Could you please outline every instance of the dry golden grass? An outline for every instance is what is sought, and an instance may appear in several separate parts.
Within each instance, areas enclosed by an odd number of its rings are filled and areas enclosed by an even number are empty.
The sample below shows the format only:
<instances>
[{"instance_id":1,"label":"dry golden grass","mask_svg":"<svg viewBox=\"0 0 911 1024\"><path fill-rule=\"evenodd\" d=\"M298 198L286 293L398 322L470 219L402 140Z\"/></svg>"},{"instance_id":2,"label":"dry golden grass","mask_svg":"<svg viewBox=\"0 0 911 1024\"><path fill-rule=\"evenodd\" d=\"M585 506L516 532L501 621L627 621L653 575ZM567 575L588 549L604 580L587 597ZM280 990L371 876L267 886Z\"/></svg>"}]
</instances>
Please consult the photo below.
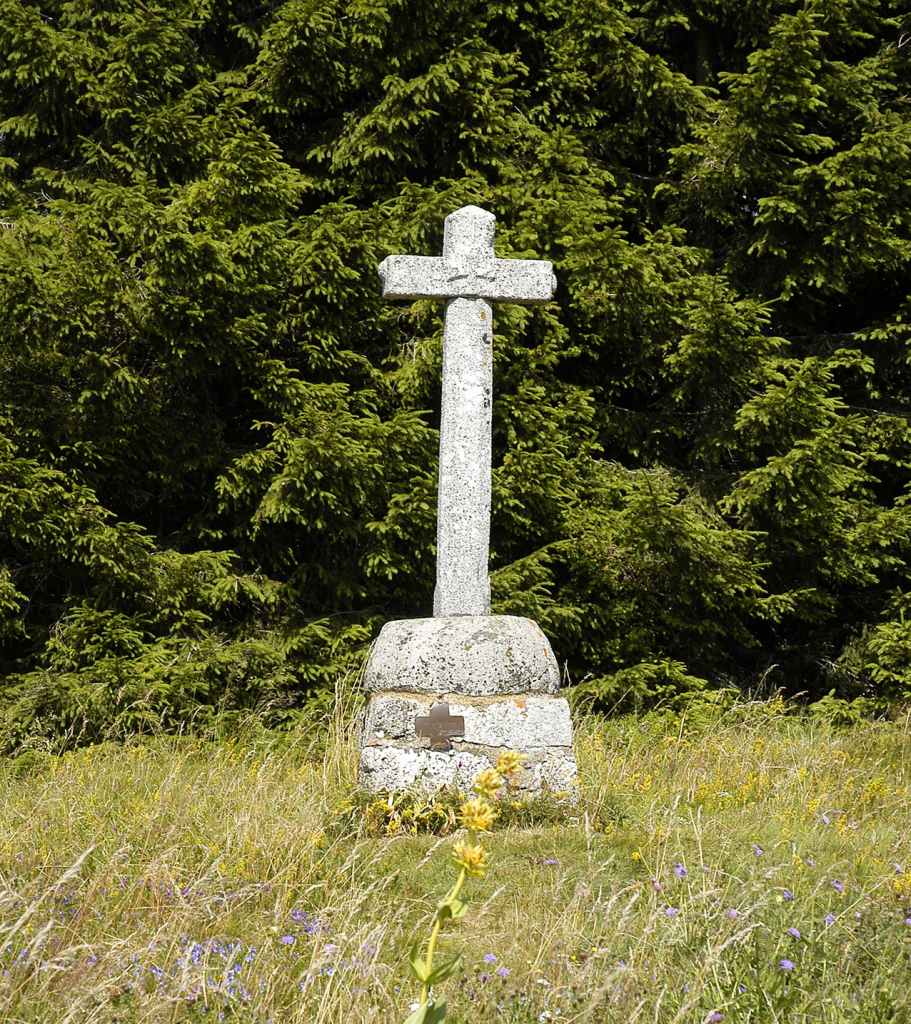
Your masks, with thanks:
<instances>
[{"instance_id":1,"label":"dry golden grass","mask_svg":"<svg viewBox=\"0 0 911 1024\"><path fill-rule=\"evenodd\" d=\"M688 732L686 720L630 717L577 722L582 802L567 818L527 829L509 828L487 839L493 863L486 877L468 883L469 914L443 930L441 957L463 950L465 971L445 984L449 1021L661 1021L907 1020L911 1011L903 981L911 949L908 720L858 725L847 732L789 714L781 702L743 705ZM0 1020L26 1023L117 1022L402 1022L418 992L403 966L411 939L426 932L435 904L450 885L449 838L427 835L363 836L363 806L354 793L357 754L350 721L344 706L315 732L290 740L260 735L251 724L229 743L163 739L119 747L105 746L6 766L0 777Z\"/></svg>"}]
</instances>

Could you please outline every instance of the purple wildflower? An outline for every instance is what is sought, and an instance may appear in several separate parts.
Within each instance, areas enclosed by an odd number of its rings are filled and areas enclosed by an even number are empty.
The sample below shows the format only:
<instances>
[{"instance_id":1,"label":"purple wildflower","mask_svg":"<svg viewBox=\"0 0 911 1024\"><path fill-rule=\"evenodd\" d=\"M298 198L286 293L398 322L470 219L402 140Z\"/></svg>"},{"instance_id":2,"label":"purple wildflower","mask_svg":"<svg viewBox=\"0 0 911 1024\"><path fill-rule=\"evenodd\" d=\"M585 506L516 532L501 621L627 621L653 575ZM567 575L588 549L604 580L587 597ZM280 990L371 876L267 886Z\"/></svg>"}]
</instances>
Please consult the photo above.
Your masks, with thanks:
<instances>
[{"instance_id":1,"label":"purple wildflower","mask_svg":"<svg viewBox=\"0 0 911 1024\"><path fill-rule=\"evenodd\" d=\"M665 915L669 917L675 917L679 912L679 908L670 906L664 910Z\"/></svg>"},{"instance_id":2,"label":"purple wildflower","mask_svg":"<svg viewBox=\"0 0 911 1024\"><path fill-rule=\"evenodd\" d=\"M897 862L893 862L892 866L895 871L900 874L904 873L903 867Z\"/></svg>"},{"instance_id":3,"label":"purple wildflower","mask_svg":"<svg viewBox=\"0 0 911 1024\"><path fill-rule=\"evenodd\" d=\"M786 901L793 901L794 897L793 893L789 890L785 889L782 894L782 899Z\"/></svg>"},{"instance_id":4,"label":"purple wildflower","mask_svg":"<svg viewBox=\"0 0 911 1024\"><path fill-rule=\"evenodd\" d=\"M653 889L657 892L662 892L663 888L658 879L652 878L651 880Z\"/></svg>"},{"instance_id":5,"label":"purple wildflower","mask_svg":"<svg viewBox=\"0 0 911 1024\"><path fill-rule=\"evenodd\" d=\"M710 1015L707 1019L709 1024L716 1024L723 1019L724 1015L723 1012L717 1011Z\"/></svg>"},{"instance_id":6,"label":"purple wildflower","mask_svg":"<svg viewBox=\"0 0 911 1024\"><path fill-rule=\"evenodd\" d=\"M491 953L487 953L482 958L485 963L492 964L496 963L498 958L495 954Z\"/></svg>"},{"instance_id":7,"label":"purple wildflower","mask_svg":"<svg viewBox=\"0 0 911 1024\"><path fill-rule=\"evenodd\" d=\"M824 922L826 926L830 926L835 923L836 919L835 916L830 913L825 915Z\"/></svg>"},{"instance_id":8,"label":"purple wildflower","mask_svg":"<svg viewBox=\"0 0 911 1024\"><path fill-rule=\"evenodd\" d=\"M812 860L808 858L806 862L808 866L812 867L816 867L816 863Z\"/></svg>"},{"instance_id":9,"label":"purple wildflower","mask_svg":"<svg viewBox=\"0 0 911 1024\"><path fill-rule=\"evenodd\" d=\"M739 916L739 912L734 908L728 908L725 912L725 916L731 919L735 919Z\"/></svg>"},{"instance_id":10,"label":"purple wildflower","mask_svg":"<svg viewBox=\"0 0 911 1024\"><path fill-rule=\"evenodd\" d=\"M554 859L546 859L543 863L550 866L558 866L558 861Z\"/></svg>"},{"instance_id":11,"label":"purple wildflower","mask_svg":"<svg viewBox=\"0 0 911 1024\"><path fill-rule=\"evenodd\" d=\"M834 880L829 884L841 895L844 891L844 886L840 881Z\"/></svg>"},{"instance_id":12,"label":"purple wildflower","mask_svg":"<svg viewBox=\"0 0 911 1024\"><path fill-rule=\"evenodd\" d=\"M288 934L281 936L280 941L283 944L288 945L292 944L296 941L295 936Z\"/></svg>"},{"instance_id":13,"label":"purple wildflower","mask_svg":"<svg viewBox=\"0 0 911 1024\"><path fill-rule=\"evenodd\" d=\"M789 971L793 970L795 966L793 961L789 959L785 958L780 961L780 966L782 970Z\"/></svg>"},{"instance_id":14,"label":"purple wildflower","mask_svg":"<svg viewBox=\"0 0 911 1024\"><path fill-rule=\"evenodd\" d=\"M497 975L503 978L509 977L510 971L506 966L501 966L496 971Z\"/></svg>"},{"instance_id":15,"label":"purple wildflower","mask_svg":"<svg viewBox=\"0 0 911 1024\"><path fill-rule=\"evenodd\" d=\"M674 862L674 873L678 878L682 879L686 878L688 873L687 870L683 864L679 862Z\"/></svg>"},{"instance_id":16,"label":"purple wildflower","mask_svg":"<svg viewBox=\"0 0 911 1024\"><path fill-rule=\"evenodd\" d=\"M801 935L800 931L796 928L790 926L787 930L790 935L796 939L800 939Z\"/></svg>"},{"instance_id":17,"label":"purple wildflower","mask_svg":"<svg viewBox=\"0 0 911 1024\"><path fill-rule=\"evenodd\" d=\"M753 849L755 856L763 856L763 849L756 844L751 844L751 848Z\"/></svg>"}]
</instances>

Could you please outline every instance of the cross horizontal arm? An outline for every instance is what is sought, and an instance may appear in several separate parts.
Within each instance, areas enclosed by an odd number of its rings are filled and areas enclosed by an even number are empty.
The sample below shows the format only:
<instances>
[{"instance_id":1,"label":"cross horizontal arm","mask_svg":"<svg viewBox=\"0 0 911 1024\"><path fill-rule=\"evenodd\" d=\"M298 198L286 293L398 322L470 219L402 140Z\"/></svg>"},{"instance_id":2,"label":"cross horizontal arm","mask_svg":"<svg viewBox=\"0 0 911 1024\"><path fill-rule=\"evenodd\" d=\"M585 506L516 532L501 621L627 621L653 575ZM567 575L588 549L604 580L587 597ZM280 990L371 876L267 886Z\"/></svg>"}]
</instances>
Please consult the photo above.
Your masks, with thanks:
<instances>
[{"instance_id":1,"label":"cross horizontal arm","mask_svg":"<svg viewBox=\"0 0 911 1024\"><path fill-rule=\"evenodd\" d=\"M556 283L551 263L547 261L518 259L450 260L440 257L395 255L385 258L378 268L384 284L383 298L408 299L448 299L458 297L478 297L490 301L505 301L526 304L544 304L551 300Z\"/></svg>"}]
</instances>

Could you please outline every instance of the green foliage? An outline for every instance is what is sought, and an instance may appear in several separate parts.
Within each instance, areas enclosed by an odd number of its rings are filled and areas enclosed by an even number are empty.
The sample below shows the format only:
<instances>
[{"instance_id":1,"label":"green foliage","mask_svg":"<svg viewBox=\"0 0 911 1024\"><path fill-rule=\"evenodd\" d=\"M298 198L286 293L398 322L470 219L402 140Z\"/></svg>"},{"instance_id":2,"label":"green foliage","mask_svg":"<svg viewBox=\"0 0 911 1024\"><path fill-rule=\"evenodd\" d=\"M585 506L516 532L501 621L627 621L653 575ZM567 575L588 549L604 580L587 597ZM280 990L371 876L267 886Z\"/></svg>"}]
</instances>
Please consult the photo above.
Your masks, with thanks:
<instances>
[{"instance_id":1,"label":"green foliage","mask_svg":"<svg viewBox=\"0 0 911 1024\"><path fill-rule=\"evenodd\" d=\"M384 619L428 614L433 584L436 456L442 326L436 303L384 304L374 268L388 252L439 253L444 215L470 201L496 212L498 255L553 259L560 284L548 308L497 308L492 573L495 612L534 616L588 701L647 705L759 679L818 697L905 699L909 689L903 610L910 590L908 422L911 220L906 200L911 146L904 2L808 0L662 3L368 0L166 5L0 0L0 699L10 742L188 727L192 710L265 709L275 725L326 703L338 672L354 665Z\"/></svg>"},{"instance_id":2,"label":"green foliage","mask_svg":"<svg viewBox=\"0 0 911 1024\"><path fill-rule=\"evenodd\" d=\"M876 712L876 702L868 698L858 697L850 701L836 697L834 690L808 707L812 715L827 722L836 727L851 728L870 718Z\"/></svg>"}]
</instances>

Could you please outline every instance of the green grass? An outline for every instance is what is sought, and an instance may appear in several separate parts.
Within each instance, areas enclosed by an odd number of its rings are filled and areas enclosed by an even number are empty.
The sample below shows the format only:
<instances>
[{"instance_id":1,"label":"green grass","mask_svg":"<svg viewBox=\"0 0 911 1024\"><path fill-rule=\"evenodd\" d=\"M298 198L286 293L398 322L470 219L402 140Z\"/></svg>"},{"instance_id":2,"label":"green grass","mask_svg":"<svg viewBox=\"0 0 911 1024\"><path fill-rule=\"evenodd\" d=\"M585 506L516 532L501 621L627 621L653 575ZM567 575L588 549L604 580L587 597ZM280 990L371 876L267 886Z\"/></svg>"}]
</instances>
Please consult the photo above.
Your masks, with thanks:
<instances>
[{"instance_id":1,"label":"green grass","mask_svg":"<svg viewBox=\"0 0 911 1024\"><path fill-rule=\"evenodd\" d=\"M693 731L659 718L580 719L576 724L582 803L566 815L543 802L531 827L508 826L484 840L493 857L486 877L468 882L469 914L444 928L440 959L462 950L465 970L443 986L452 1022L882 1021L910 1019L911 855L908 850L911 731L907 717L838 731L773 702L742 705ZM223 744L161 739L84 749L55 758L30 755L0 766L0 1020L28 1024L74 1022L376 1022L400 1024L419 994L404 965L412 938L427 934L435 903L451 885L450 836L409 833L428 817L419 810L389 826L396 835L368 835L366 802L353 791L357 760L353 732L340 715L313 735L271 740L250 730Z\"/></svg>"}]
</instances>

